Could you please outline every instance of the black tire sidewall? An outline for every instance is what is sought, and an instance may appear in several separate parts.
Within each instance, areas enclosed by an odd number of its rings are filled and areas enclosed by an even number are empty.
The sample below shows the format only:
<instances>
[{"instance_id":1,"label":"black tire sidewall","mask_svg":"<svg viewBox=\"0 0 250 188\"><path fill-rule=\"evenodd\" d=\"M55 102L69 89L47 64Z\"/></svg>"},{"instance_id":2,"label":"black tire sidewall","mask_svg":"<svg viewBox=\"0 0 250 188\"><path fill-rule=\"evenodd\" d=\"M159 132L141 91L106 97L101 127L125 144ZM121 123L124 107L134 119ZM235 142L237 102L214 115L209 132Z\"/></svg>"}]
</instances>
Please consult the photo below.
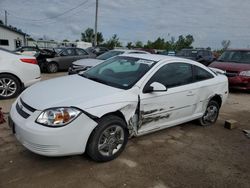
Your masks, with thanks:
<instances>
[{"instance_id":1,"label":"black tire sidewall","mask_svg":"<svg viewBox=\"0 0 250 188\"><path fill-rule=\"evenodd\" d=\"M99 121L97 126L92 133L89 140L87 147L87 154L94 160L100 162L104 162L109 161L114 159L120 155L124 149L127 143L128 139L128 130L127 130L125 122L120 118L116 116L106 116L108 117L101 118ZM104 130L111 126L115 125L113 124L118 125L123 129L124 133L124 141L122 146L118 152L111 156L103 156L98 150L98 144L100 137Z\"/></svg>"},{"instance_id":2,"label":"black tire sidewall","mask_svg":"<svg viewBox=\"0 0 250 188\"><path fill-rule=\"evenodd\" d=\"M13 80L16 84L17 88L14 94L10 96L6 97L0 96L0 99L8 99L16 97L20 92L21 94L22 89L22 85L20 81L15 76L8 74L0 74L0 78L8 78Z\"/></svg>"},{"instance_id":3,"label":"black tire sidewall","mask_svg":"<svg viewBox=\"0 0 250 188\"><path fill-rule=\"evenodd\" d=\"M47 67L47 71L50 73L54 73L58 72L58 67L57 63L51 62L52 63L48 63ZM53 71L51 70L51 66L52 66L55 65L57 67L55 71Z\"/></svg>"},{"instance_id":4,"label":"black tire sidewall","mask_svg":"<svg viewBox=\"0 0 250 188\"><path fill-rule=\"evenodd\" d=\"M199 120L200 124L203 126L209 126L215 124L217 120L219 113L220 108L218 102L217 102L213 100L212 100L210 101L209 101L207 106L206 109L205 113L204 114ZM203 119L206 113L208 107L210 106L213 105L217 107L217 114L214 122L213 122L207 123L209 122L204 122L204 120Z\"/></svg>"}]
</instances>

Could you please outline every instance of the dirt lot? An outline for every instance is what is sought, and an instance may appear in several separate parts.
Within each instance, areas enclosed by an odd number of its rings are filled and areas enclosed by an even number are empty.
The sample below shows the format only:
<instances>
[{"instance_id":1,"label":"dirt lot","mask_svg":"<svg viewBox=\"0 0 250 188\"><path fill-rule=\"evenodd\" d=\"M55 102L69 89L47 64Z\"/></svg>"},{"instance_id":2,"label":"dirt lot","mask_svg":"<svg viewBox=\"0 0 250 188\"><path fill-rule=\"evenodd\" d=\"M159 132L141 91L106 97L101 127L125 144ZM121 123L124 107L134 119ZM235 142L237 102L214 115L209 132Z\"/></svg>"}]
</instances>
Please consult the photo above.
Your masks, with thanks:
<instances>
[{"instance_id":1,"label":"dirt lot","mask_svg":"<svg viewBox=\"0 0 250 188\"><path fill-rule=\"evenodd\" d=\"M244 187L248 188L250 185L250 139L243 134L242 129L250 129L250 94L237 92L230 93L227 103L222 108L218 121L214 126L206 127L201 127L192 122L178 126L138 138L134 138L129 141L125 150L119 158L113 161L106 163L96 163L92 161L85 155L68 157L54 158L43 157L32 153L27 150L18 143L8 127L7 123L0 125L0 188L9 187L37 187L88 187L92 188L97 187L152 187L156 188L177 187ZM225 119L234 119L238 121L238 128L231 130L223 128ZM0 101L0 106L4 107L4 111L8 113L12 100ZM60 73L58 74L43 75L43 79L64 75Z\"/></svg>"}]
</instances>

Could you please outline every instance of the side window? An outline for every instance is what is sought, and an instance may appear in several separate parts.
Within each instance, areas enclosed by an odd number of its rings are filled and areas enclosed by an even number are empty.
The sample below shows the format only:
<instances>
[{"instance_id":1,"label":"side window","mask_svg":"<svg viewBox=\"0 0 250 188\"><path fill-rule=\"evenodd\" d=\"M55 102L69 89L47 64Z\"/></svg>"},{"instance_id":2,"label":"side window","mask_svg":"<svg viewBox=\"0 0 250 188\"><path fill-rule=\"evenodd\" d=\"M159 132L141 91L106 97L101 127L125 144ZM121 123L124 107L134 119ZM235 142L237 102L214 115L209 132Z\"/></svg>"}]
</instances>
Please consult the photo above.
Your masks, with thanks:
<instances>
[{"instance_id":1,"label":"side window","mask_svg":"<svg viewBox=\"0 0 250 188\"><path fill-rule=\"evenodd\" d=\"M75 54L74 49L72 49L68 48L70 49L65 49L61 54L61 55L66 56L74 56Z\"/></svg>"},{"instance_id":2,"label":"side window","mask_svg":"<svg viewBox=\"0 0 250 188\"><path fill-rule=\"evenodd\" d=\"M199 66L194 66L194 80L197 81L201 81L209 79L214 77L212 74L202 68L198 67Z\"/></svg>"},{"instance_id":3,"label":"side window","mask_svg":"<svg viewBox=\"0 0 250 188\"><path fill-rule=\"evenodd\" d=\"M76 55L82 56L87 55L89 54L84 50L82 49L76 49Z\"/></svg>"},{"instance_id":4,"label":"side window","mask_svg":"<svg viewBox=\"0 0 250 188\"><path fill-rule=\"evenodd\" d=\"M160 68L152 77L149 82L149 84L153 83L154 82L158 82L162 84L167 88L175 87L178 86L185 85L193 82L193 76L192 69L192 65L184 63L169 63L171 64L167 64Z\"/></svg>"}]
</instances>

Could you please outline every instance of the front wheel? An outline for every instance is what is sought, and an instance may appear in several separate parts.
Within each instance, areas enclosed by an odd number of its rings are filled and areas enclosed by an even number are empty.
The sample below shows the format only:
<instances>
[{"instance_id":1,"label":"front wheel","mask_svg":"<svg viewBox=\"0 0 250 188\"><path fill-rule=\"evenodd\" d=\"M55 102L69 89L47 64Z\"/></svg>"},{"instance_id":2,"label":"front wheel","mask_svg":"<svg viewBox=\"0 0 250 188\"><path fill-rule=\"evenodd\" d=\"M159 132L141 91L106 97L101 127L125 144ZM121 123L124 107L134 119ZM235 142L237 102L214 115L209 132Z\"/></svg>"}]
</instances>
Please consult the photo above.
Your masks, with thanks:
<instances>
[{"instance_id":1,"label":"front wheel","mask_svg":"<svg viewBox=\"0 0 250 188\"><path fill-rule=\"evenodd\" d=\"M126 125L122 119L116 116L108 116L100 119L98 125L91 134L90 139L88 143L87 150L88 155L94 160L100 162L104 162L112 160L119 156L124 149L127 143L128 139L128 132L126 128Z\"/></svg>"},{"instance_id":2,"label":"front wheel","mask_svg":"<svg viewBox=\"0 0 250 188\"><path fill-rule=\"evenodd\" d=\"M47 69L49 73L54 73L58 72L58 65L55 63L48 63Z\"/></svg>"},{"instance_id":3,"label":"front wheel","mask_svg":"<svg viewBox=\"0 0 250 188\"><path fill-rule=\"evenodd\" d=\"M218 117L219 113L219 108L220 110L219 106L218 102L217 102L213 100L210 100L208 104L205 112L203 116L199 119L199 123L203 126L207 126L211 125L215 123Z\"/></svg>"}]
</instances>

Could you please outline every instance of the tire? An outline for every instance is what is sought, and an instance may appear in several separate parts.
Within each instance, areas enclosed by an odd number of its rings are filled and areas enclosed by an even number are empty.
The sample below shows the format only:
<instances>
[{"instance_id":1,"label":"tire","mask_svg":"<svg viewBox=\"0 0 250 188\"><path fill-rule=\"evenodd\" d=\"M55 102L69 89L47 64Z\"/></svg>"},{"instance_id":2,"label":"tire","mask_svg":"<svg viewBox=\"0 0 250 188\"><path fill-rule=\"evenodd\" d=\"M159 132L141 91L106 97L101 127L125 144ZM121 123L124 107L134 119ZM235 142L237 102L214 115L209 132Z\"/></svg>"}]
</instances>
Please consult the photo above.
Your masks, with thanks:
<instances>
[{"instance_id":1,"label":"tire","mask_svg":"<svg viewBox=\"0 0 250 188\"><path fill-rule=\"evenodd\" d=\"M51 62L52 63L48 63L47 68L48 73L54 73L58 72L58 67L57 63Z\"/></svg>"},{"instance_id":2,"label":"tire","mask_svg":"<svg viewBox=\"0 0 250 188\"><path fill-rule=\"evenodd\" d=\"M21 82L15 76L8 74L0 74L0 99L7 99L16 97L21 91L22 87Z\"/></svg>"},{"instance_id":3,"label":"tire","mask_svg":"<svg viewBox=\"0 0 250 188\"><path fill-rule=\"evenodd\" d=\"M204 114L199 120L199 124L203 126L209 126L214 124L217 120L219 113L220 107L217 101L214 100L210 100L208 104L206 110Z\"/></svg>"},{"instance_id":4,"label":"tire","mask_svg":"<svg viewBox=\"0 0 250 188\"><path fill-rule=\"evenodd\" d=\"M109 161L114 159L120 155L124 149L127 143L128 139L128 130L127 130L125 122L120 118L116 116L111 115L101 118L97 126L92 133L89 139L87 147L87 154L95 161L100 162L104 162Z\"/></svg>"}]
</instances>

